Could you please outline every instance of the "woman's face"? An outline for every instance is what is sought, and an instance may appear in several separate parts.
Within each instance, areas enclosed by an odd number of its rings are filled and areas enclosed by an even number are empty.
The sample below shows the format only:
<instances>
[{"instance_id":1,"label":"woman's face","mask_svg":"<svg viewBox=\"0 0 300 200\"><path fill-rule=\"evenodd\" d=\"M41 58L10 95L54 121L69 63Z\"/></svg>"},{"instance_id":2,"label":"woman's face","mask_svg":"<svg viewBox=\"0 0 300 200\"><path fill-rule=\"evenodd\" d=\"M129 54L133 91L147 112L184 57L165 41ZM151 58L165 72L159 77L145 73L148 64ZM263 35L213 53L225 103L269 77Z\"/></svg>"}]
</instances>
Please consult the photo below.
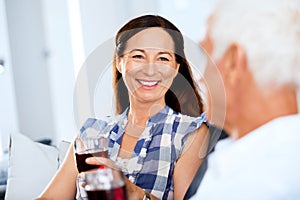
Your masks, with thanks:
<instances>
[{"instance_id":1,"label":"woman's face","mask_svg":"<svg viewBox=\"0 0 300 200\"><path fill-rule=\"evenodd\" d=\"M144 103L164 103L164 97L178 71L179 65L176 61L174 51L174 43L170 35L166 31L161 28L155 28L146 29L138 33L128 40L123 56L118 59L117 68L122 75L127 88L128 89L131 102L134 100Z\"/></svg>"}]
</instances>

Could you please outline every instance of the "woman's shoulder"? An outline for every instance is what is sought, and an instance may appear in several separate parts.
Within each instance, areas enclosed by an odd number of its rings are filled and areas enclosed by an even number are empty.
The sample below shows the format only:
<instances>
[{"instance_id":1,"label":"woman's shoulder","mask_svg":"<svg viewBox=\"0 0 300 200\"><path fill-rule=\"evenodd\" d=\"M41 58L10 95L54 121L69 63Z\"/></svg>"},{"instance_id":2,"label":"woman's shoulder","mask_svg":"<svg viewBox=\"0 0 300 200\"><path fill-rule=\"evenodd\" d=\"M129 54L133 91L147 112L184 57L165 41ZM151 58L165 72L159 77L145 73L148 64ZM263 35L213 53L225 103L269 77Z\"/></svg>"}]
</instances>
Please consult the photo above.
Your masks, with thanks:
<instances>
[{"instance_id":1,"label":"woman's shoulder","mask_svg":"<svg viewBox=\"0 0 300 200\"><path fill-rule=\"evenodd\" d=\"M173 118L174 122L175 122L188 125L195 126L199 127L200 126L204 123L206 123L206 116L205 112L202 113L195 117L193 116L191 116L174 111L172 108L169 108L168 117L171 122Z\"/></svg>"},{"instance_id":2,"label":"woman's shoulder","mask_svg":"<svg viewBox=\"0 0 300 200\"><path fill-rule=\"evenodd\" d=\"M87 128L93 128L99 130L101 130L108 127L109 126L119 121L120 116L118 115L116 116L107 116L100 118L87 118L87 119L84 123L80 130L80 132L84 132Z\"/></svg>"},{"instance_id":3,"label":"woman's shoulder","mask_svg":"<svg viewBox=\"0 0 300 200\"><path fill-rule=\"evenodd\" d=\"M183 121L194 123L198 123L199 122L201 123L206 122L206 115L203 111L203 113L199 114L199 116L191 116L179 113L181 114L177 115L180 116L180 117L182 120Z\"/></svg>"}]
</instances>

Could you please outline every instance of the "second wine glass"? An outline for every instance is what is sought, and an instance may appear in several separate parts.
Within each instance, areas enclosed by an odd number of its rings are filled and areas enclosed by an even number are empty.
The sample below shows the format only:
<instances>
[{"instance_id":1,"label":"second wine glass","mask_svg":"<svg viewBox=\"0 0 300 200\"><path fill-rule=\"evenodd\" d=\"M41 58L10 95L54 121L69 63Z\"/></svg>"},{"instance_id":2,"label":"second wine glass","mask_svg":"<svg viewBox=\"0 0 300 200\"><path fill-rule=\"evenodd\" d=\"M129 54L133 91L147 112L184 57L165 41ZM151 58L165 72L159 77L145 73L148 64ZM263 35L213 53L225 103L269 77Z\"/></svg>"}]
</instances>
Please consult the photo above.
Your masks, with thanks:
<instances>
[{"instance_id":1,"label":"second wine glass","mask_svg":"<svg viewBox=\"0 0 300 200\"><path fill-rule=\"evenodd\" d=\"M89 200L99 200L97 199L106 200L126 200L127 198L125 182L124 177L121 171L109 168L103 168L101 169L93 170L83 173L83 177L85 182L85 190L87 194Z\"/></svg>"}]
</instances>

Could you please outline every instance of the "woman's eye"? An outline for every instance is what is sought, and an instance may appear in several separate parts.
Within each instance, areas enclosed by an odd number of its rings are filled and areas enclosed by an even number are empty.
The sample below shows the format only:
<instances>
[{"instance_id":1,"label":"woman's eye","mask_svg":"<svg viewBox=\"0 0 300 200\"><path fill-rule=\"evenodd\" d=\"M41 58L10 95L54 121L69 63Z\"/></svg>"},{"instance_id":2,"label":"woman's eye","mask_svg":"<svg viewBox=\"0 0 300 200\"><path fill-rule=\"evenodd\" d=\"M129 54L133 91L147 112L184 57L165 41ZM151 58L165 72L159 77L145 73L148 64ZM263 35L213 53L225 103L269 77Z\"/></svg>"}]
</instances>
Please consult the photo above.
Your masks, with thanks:
<instances>
[{"instance_id":1,"label":"woman's eye","mask_svg":"<svg viewBox=\"0 0 300 200\"><path fill-rule=\"evenodd\" d=\"M159 57L159 60L162 61L169 61L169 59L165 57Z\"/></svg>"},{"instance_id":2,"label":"woman's eye","mask_svg":"<svg viewBox=\"0 0 300 200\"><path fill-rule=\"evenodd\" d=\"M141 55L133 55L132 58L137 59L142 59L145 58Z\"/></svg>"}]
</instances>

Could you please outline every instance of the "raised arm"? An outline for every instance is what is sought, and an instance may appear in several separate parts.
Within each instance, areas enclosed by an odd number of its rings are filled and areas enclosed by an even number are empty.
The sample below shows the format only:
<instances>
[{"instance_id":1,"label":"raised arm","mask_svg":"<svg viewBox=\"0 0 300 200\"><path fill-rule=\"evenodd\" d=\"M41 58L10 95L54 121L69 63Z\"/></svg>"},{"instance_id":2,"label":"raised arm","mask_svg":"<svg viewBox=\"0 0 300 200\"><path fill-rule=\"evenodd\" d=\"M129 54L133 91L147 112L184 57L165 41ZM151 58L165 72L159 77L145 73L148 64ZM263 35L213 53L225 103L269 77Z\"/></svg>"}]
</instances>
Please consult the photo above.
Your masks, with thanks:
<instances>
[{"instance_id":1,"label":"raised arm","mask_svg":"<svg viewBox=\"0 0 300 200\"><path fill-rule=\"evenodd\" d=\"M173 177L174 181L174 198L175 200L179 199L183 199L184 196L196 173L204 158L206 154L209 140L209 133L208 129L204 124L198 129L189 135L186 141L184 149L182 153L175 166Z\"/></svg>"},{"instance_id":2,"label":"raised arm","mask_svg":"<svg viewBox=\"0 0 300 200\"><path fill-rule=\"evenodd\" d=\"M62 165L53 178L49 184L37 200L69 200L74 200L76 195L76 180L78 173L75 162L74 155L74 147L73 143L72 143L69 148L67 155Z\"/></svg>"}]
</instances>

